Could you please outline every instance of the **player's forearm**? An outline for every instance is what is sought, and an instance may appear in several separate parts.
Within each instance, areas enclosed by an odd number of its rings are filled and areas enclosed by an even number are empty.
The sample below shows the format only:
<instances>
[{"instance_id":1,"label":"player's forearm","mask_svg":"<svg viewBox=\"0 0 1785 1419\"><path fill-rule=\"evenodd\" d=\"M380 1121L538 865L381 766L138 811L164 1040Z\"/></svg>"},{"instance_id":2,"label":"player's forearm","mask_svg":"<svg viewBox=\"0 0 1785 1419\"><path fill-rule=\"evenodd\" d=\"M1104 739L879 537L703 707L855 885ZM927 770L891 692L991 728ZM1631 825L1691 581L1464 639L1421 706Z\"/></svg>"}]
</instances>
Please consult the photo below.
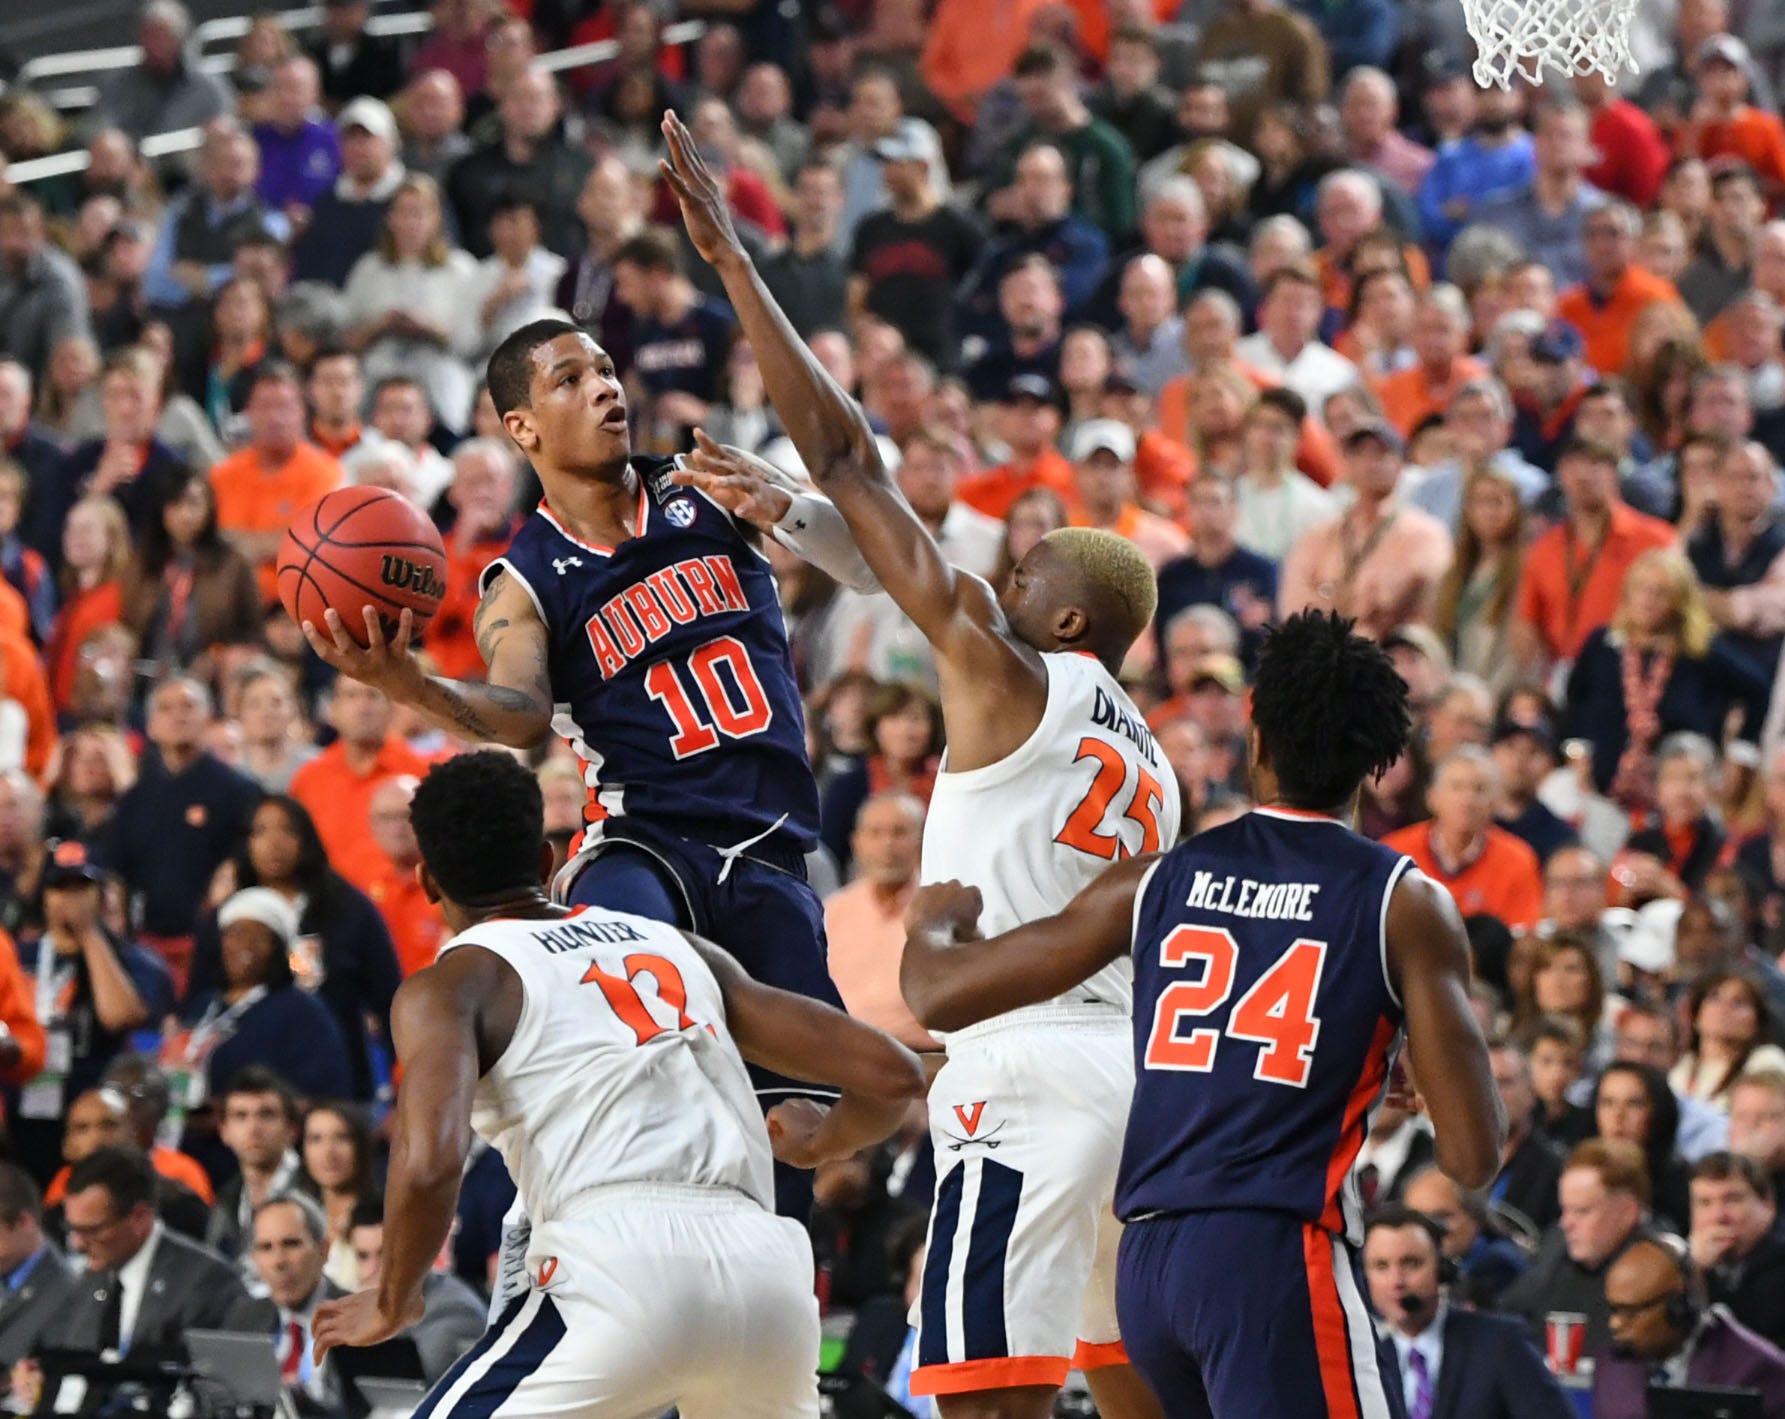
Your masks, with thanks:
<instances>
[{"instance_id":1,"label":"player's forearm","mask_svg":"<svg viewBox=\"0 0 1785 1419\"><path fill-rule=\"evenodd\" d=\"M426 677L412 694L401 698L443 730L458 737L523 749L534 747L550 732L551 706L532 693L510 687L438 677Z\"/></svg>"},{"instance_id":2,"label":"player's forearm","mask_svg":"<svg viewBox=\"0 0 1785 1419\"><path fill-rule=\"evenodd\" d=\"M908 1111L910 1100L902 1096L896 1099L847 1093L831 1107L813 1136L811 1146L815 1154L823 1161L837 1161L849 1158L861 1150L884 1141L899 1129ZM921 1097L921 1090L911 1097Z\"/></svg>"},{"instance_id":3,"label":"player's forearm","mask_svg":"<svg viewBox=\"0 0 1785 1419\"><path fill-rule=\"evenodd\" d=\"M873 435L861 408L829 375L791 325L767 289L747 254L739 249L716 265L744 334L755 351L767 396L815 482L834 497L842 490L832 485L851 474L880 470Z\"/></svg>"},{"instance_id":4,"label":"player's forearm","mask_svg":"<svg viewBox=\"0 0 1785 1419\"><path fill-rule=\"evenodd\" d=\"M406 1115L393 1155L385 1190L385 1253L379 1288L379 1309L387 1315L401 1315L420 1294L424 1283L449 1236L456 1211L464 1158L470 1147L469 1135L461 1135L456 1145L443 1136L444 1130L422 1124L422 1140L413 1140Z\"/></svg>"},{"instance_id":5,"label":"player's forearm","mask_svg":"<svg viewBox=\"0 0 1785 1419\"><path fill-rule=\"evenodd\" d=\"M908 939L901 963L900 986L907 1005L925 1029L947 1031L958 1030L1022 1007L1043 1002L1077 982L1068 981L1056 988L1043 973L1028 969L1023 957L1029 948L1024 939L1033 928L1024 927L992 940L958 943L937 940L923 933L913 933Z\"/></svg>"}]
</instances>

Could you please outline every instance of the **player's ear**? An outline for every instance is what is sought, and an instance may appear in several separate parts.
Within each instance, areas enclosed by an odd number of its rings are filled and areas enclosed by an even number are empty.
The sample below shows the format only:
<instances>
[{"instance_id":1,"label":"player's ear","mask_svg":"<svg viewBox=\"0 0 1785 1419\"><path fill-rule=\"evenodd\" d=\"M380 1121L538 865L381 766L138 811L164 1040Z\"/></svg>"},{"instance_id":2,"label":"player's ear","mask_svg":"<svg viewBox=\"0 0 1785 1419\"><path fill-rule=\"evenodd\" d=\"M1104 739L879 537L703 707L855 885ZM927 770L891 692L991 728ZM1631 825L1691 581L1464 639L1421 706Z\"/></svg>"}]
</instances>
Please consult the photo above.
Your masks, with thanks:
<instances>
[{"instance_id":1,"label":"player's ear","mask_svg":"<svg viewBox=\"0 0 1785 1419\"><path fill-rule=\"evenodd\" d=\"M1083 610L1075 606L1061 607L1055 614L1053 629L1056 639L1064 644L1074 645L1084 640L1089 629L1089 620Z\"/></svg>"},{"instance_id":2,"label":"player's ear","mask_svg":"<svg viewBox=\"0 0 1785 1419\"><path fill-rule=\"evenodd\" d=\"M418 863L413 870L417 883L422 889L429 904L438 904L443 896L438 884L426 867L425 863Z\"/></svg>"},{"instance_id":3,"label":"player's ear","mask_svg":"<svg viewBox=\"0 0 1785 1419\"><path fill-rule=\"evenodd\" d=\"M511 439L524 451L531 453L537 449L539 441L531 410L527 408L516 408L502 415L502 422Z\"/></svg>"}]
</instances>

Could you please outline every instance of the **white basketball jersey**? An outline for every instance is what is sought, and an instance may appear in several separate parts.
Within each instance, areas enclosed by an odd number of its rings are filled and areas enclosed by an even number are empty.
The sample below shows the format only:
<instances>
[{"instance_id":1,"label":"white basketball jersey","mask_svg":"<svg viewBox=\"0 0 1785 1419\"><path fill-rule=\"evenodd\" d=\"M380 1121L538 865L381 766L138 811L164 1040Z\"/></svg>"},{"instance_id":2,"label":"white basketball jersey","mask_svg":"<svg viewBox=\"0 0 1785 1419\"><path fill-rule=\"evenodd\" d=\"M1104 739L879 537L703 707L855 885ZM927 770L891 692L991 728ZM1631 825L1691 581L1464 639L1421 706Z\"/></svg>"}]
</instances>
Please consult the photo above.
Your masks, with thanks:
<instances>
[{"instance_id":1,"label":"white basketball jersey","mask_svg":"<svg viewBox=\"0 0 1785 1419\"><path fill-rule=\"evenodd\" d=\"M477 1086L472 1123L477 1132L501 1153L534 1226L559 1218L572 1198L595 1188L648 1181L740 1190L768 1209L773 1205L772 1160L765 1126L746 1068L728 1032L720 984L679 931L658 922L620 912L583 907L566 918L506 919L481 923L447 942L441 953L473 944L501 957L520 975L524 1002L512 1041Z\"/></svg>"},{"instance_id":2,"label":"white basketball jersey","mask_svg":"<svg viewBox=\"0 0 1785 1419\"><path fill-rule=\"evenodd\" d=\"M1069 652L1043 656L1048 675L1048 701L1040 724L1021 747L996 764L964 772L942 771L936 779L924 835L921 876L926 883L955 879L979 888L984 901L979 929L988 937L1055 913L1115 861L1173 846L1179 836L1181 809L1176 778L1135 705L1106 668L1088 654ZM1132 1005L1132 969L1125 959L1101 971L1062 1000L1104 1003L1126 1014Z\"/></svg>"}]
</instances>

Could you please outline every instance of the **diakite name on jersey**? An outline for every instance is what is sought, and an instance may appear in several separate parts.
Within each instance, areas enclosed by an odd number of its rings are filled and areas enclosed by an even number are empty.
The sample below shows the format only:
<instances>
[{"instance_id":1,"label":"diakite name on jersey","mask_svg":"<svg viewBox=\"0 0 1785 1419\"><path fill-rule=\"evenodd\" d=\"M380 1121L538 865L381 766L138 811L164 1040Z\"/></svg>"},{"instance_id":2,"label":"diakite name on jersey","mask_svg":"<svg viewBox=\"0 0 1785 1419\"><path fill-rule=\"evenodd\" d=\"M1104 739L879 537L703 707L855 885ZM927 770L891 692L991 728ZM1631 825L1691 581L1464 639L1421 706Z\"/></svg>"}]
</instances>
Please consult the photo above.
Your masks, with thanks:
<instances>
[{"instance_id":1,"label":"diakite name on jersey","mask_svg":"<svg viewBox=\"0 0 1785 1419\"><path fill-rule=\"evenodd\" d=\"M1159 762L1154 737L1144 723L1120 707L1104 689L1098 686L1095 690L1092 717L1094 723L1100 727L1109 729L1133 742L1149 765L1157 768Z\"/></svg>"},{"instance_id":2,"label":"diakite name on jersey","mask_svg":"<svg viewBox=\"0 0 1785 1419\"><path fill-rule=\"evenodd\" d=\"M613 920L586 921L567 920L547 929L532 933L534 940L550 953L559 954L586 948L590 946L645 941L650 938L626 922Z\"/></svg>"},{"instance_id":3,"label":"diakite name on jersey","mask_svg":"<svg viewBox=\"0 0 1785 1419\"><path fill-rule=\"evenodd\" d=\"M587 634L604 681L625 670L631 661L676 626L686 625L700 618L751 609L737 571L728 556L713 555L679 561L640 580L606 602L586 624Z\"/></svg>"},{"instance_id":4,"label":"diakite name on jersey","mask_svg":"<svg viewBox=\"0 0 1785 1419\"><path fill-rule=\"evenodd\" d=\"M1195 872L1186 906L1246 918L1298 921L1313 921L1312 903L1321 886L1313 883L1267 883L1199 870Z\"/></svg>"}]
</instances>

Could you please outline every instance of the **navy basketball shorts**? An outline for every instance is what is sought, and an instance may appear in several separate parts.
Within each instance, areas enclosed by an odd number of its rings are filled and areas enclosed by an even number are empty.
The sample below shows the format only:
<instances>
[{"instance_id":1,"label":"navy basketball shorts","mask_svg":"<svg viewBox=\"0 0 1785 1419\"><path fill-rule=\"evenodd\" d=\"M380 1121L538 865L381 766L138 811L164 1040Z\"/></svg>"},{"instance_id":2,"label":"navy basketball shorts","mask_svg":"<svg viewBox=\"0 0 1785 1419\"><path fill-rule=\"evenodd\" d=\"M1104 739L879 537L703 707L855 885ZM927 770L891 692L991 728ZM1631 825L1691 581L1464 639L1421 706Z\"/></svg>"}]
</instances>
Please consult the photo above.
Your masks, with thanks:
<instances>
[{"instance_id":1,"label":"navy basketball shorts","mask_svg":"<svg viewBox=\"0 0 1785 1419\"><path fill-rule=\"evenodd\" d=\"M1379 1369L1375 1330L1365 1301L1356 1254L1345 1240L1285 1212L1222 1210L1148 1217L1127 1224L1120 1244L1116 1293L1122 1335L1131 1362L1150 1385L1170 1419L1405 1419L1399 1386Z\"/></svg>"}]
</instances>

